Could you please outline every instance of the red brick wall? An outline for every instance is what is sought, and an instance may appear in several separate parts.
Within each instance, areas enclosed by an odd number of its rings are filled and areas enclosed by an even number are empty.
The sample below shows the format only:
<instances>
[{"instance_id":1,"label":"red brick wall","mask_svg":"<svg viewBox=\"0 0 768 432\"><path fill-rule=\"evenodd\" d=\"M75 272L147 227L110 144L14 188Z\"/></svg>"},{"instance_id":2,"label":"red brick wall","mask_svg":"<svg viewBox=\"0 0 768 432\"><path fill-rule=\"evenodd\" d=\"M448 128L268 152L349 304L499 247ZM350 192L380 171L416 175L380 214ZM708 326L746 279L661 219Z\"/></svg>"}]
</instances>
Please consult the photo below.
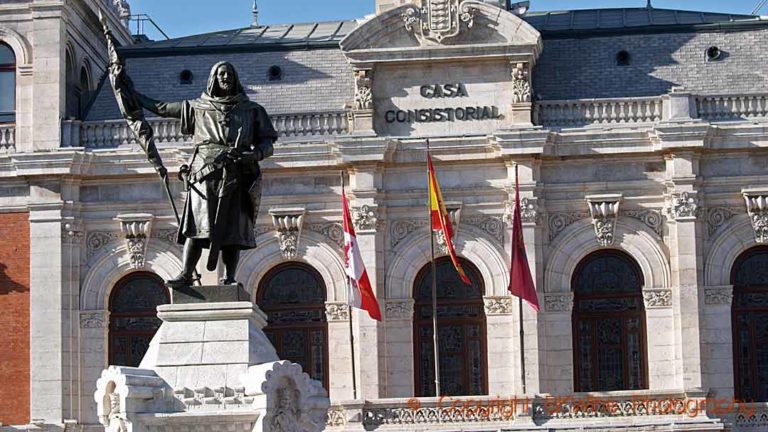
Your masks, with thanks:
<instances>
[{"instance_id":1,"label":"red brick wall","mask_svg":"<svg viewBox=\"0 0 768 432\"><path fill-rule=\"evenodd\" d=\"M8 426L29 423L30 385L29 307L30 267L29 261L30 251L29 214L25 213L0 213L0 423Z\"/></svg>"}]
</instances>

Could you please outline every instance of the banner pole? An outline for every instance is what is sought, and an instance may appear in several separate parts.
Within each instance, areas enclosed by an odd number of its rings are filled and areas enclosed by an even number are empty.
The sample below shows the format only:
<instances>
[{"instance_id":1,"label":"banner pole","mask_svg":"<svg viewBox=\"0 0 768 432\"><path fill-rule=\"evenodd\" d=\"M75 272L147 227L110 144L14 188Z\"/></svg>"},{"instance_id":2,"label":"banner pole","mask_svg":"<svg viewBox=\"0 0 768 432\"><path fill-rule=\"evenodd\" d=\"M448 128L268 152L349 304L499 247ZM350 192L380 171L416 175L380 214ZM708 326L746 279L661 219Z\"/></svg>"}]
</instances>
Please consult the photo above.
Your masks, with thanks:
<instances>
[{"instance_id":1,"label":"banner pole","mask_svg":"<svg viewBox=\"0 0 768 432\"><path fill-rule=\"evenodd\" d=\"M346 275L348 294L348 302L349 334L351 357L352 378L353 400L357 400L356 374L354 340L352 319L353 315L351 303L352 289L353 289L349 275ZM346 197L344 193L345 184L343 171L340 171L340 175L343 199L346 200ZM343 217L347 217L344 214Z\"/></svg>"},{"instance_id":2,"label":"banner pole","mask_svg":"<svg viewBox=\"0 0 768 432\"><path fill-rule=\"evenodd\" d=\"M437 308L437 284L435 256L434 237L434 233L432 225L432 212L431 205L432 193L431 174L428 167L428 179L429 183L428 190L428 224L430 236L431 252L431 267L432 307L433 346L434 358L435 394L436 398L441 395L440 382L439 348L438 333ZM427 150L427 156L429 159L429 139L426 140Z\"/></svg>"},{"instance_id":3,"label":"banner pole","mask_svg":"<svg viewBox=\"0 0 768 432\"><path fill-rule=\"evenodd\" d=\"M525 347L524 338L523 313L523 300L521 296L518 296L519 316L519 327L520 349L521 380L521 385L523 396L526 394L526 375L524 351ZM519 191L518 168L518 164L515 162L515 187L516 185L515 194L515 214L520 211L519 206ZM518 218L513 217L513 223L518 222ZM515 241L513 241L513 247L517 246ZM521 235L522 235L522 227L519 227ZM513 225L513 233L515 232L515 228Z\"/></svg>"}]
</instances>

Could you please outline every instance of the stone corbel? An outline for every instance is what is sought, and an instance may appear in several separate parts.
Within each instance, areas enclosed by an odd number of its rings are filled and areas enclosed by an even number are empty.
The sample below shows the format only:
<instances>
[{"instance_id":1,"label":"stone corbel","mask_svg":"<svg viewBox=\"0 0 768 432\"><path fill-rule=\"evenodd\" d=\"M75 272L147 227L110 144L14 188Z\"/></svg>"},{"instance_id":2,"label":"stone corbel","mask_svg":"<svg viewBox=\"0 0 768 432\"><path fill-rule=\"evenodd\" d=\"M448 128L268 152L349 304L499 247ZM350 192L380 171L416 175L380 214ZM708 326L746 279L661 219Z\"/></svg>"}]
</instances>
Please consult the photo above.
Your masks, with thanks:
<instances>
[{"instance_id":1,"label":"stone corbel","mask_svg":"<svg viewBox=\"0 0 768 432\"><path fill-rule=\"evenodd\" d=\"M622 198L622 194L608 194L604 195L587 195L586 199L592 219L598 243L604 247L612 245L614 241L615 226L615 222L619 212L619 206Z\"/></svg>"},{"instance_id":2,"label":"stone corbel","mask_svg":"<svg viewBox=\"0 0 768 432\"><path fill-rule=\"evenodd\" d=\"M131 268L138 269L145 267L145 257L148 240L151 234L152 223L154 216L151 214L120 214L114 219L120 222L121 231L125 239L129 255Z\"/></svg>"},{"instance_id":3,"label":"stone corbel","mask_svg":"<svg viewBox=\"0 0 768 432\"><path fill-rule=\"evenodd\" d=\"M512 84L512 125L519 125L532 126L532 106L531 99L532 93L530 65L524 62L516 62L511 64L512 68L511 72Z\"/></svg>"},{"instance_id":4,"label":"stone corbel","mask_svg":"<svg viewBox=\"0 0 768 432\"><path fill-rule=\"evenodd\" d=\"M451 223L453 228L454 237L452 239L454 242L458 232L462 209L462 202L454 201L444 203ZM443 254L448 254L448 249L445 236L442 230L435 233L436 244L439 251Z\"/></svg>"},{"instance_id":5,"label":"stone corbel","mask_svg":"<svg viewBox=\"0 0 768 432\"><path fill-rule=\"evenodd\" d=\"M294 259L297 255L297 250L304 218L306 211L304 208L274 208L269 210L269 213L272 217L273 225L277 232L281 252L284 258L289 259Z\"/></svg>"},{"instance_id":6,"label":"stone corbel","mask_svg":"<svg viewBox=\"0 0 768 432\"><path fill-rule=\"evenodd\" d=\"M768 243L768 189L746 189L741 192L745 199L747 209L755 235L755 239L757 243Z\"/></svg>"},{"instance_id":7,"label":"stone corbel","mask_svg":"<svg viewBox=\"0 0 768 432\"><path fill-rule=\"evenodd\" d=\"M697 196L695 192L683 192L678 194L674 194L671 200L671 204L669 209L669 213L672 219L678 221L688 221L695 220L699 209Z\"/></svg>"},{"instance_id":8,"label":"stone corbel","mask_svg":"<svg viewBox=\"0 0 768 432\"><path fill-rule=\"evenodd\" d=\"M373 69L354 69L355 91L352 112L352 118L353 122L351 126L352 131L360 133L373 133L374 128L373 125L374 107L372 91L373 73Z\"/></svg>"}]
</instances>

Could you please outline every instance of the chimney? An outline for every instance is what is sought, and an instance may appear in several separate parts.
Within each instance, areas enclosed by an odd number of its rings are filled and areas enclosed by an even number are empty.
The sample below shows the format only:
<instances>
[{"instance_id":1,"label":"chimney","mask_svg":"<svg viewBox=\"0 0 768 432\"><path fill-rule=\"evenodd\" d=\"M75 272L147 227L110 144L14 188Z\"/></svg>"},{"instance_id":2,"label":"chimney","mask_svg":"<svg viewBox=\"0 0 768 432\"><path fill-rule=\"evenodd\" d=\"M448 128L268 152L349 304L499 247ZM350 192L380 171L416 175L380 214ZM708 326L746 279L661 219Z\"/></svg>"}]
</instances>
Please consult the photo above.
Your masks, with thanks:
<instances>
[{"instance_id":1,"label":"chimney","mask_svg":"<svg viewBox=\"0 0 768 432\"><path fill-rule=\"evenodd\" d=\"M251 26L256 27L258 26L258 13L259 15L257 4L257 0L253 0L252 13L252 22Z\"/></svg>"}]
</instances>

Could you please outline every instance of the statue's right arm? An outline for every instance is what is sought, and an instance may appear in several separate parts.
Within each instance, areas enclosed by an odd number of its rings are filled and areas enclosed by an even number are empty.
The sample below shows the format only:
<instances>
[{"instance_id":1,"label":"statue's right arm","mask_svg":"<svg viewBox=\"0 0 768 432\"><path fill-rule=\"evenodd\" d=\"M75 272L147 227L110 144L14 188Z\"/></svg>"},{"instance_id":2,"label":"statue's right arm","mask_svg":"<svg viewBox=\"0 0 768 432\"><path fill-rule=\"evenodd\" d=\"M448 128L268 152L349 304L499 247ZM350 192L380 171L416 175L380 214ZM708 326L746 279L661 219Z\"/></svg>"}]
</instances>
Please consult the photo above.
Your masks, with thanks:
<instances>
[{"instance_id":1,"label":"statue's right arm","mask_svg":"<svg viewBox=\"0 0 768 432\"><path fill-rule=\"evenodd\" d=\"M166 117L181 118L183 109L183 102L163 102L155 100L137 92L137 98L142 107L161 117Z\"/></svg>"}]
</instances>

